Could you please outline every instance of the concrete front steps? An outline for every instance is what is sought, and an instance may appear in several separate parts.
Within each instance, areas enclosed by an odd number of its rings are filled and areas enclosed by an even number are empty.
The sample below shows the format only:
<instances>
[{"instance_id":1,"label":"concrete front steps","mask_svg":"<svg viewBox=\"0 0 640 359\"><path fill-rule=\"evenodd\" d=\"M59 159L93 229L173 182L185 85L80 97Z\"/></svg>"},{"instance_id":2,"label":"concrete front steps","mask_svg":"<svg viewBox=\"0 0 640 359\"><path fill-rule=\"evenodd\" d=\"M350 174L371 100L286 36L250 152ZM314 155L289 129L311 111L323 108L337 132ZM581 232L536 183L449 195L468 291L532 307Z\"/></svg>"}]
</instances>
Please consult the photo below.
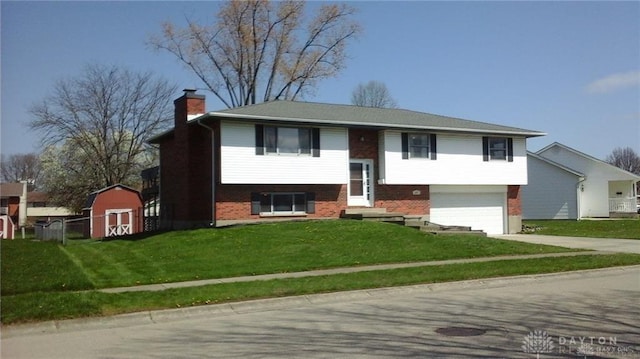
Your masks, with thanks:
<instances>
[{"instance_id":1,"label":"concrete front steps","mask_svg":"<svg viewBox=\"0 0 640 359\"><path fill-rule=\"evenodd\" d=\"M403 225L405 224L405 218L403 213L395 212L387 212L387 208L351 208L344 210L341 214L341 218L348 219L352 219L370 221L390 222L393 223Z\"/></svg>"},{"instance_id":2,"label":"concrete front steps","mask_svg":"<svg viewBox=\"0 0 640 359\"><path fill-rule=\"evenodd\" d=\"M424 232L440 235L442 234L473 235L486 236L486 232L479 230L472 230L471 227L463 226L447 226L437 224L424 220L422 215L407 215L397 212L387 212L387 208L350 208L345 210L341 214L341 218L350 219L387 222L398 224L417 229Z\"/></svg>"}]
</instances>

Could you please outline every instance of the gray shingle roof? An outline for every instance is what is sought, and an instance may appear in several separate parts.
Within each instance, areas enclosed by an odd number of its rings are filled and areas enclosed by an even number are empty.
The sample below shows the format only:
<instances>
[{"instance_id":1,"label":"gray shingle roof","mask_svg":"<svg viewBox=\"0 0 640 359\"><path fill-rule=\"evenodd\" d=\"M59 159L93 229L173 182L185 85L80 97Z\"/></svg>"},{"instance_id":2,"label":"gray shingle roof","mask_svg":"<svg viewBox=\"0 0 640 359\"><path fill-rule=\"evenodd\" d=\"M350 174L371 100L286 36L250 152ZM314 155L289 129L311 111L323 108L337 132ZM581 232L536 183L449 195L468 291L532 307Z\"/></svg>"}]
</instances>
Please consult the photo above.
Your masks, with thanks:
<instances>
[{"instance_id":1,"label":"gray shingle roof","mask_svg":"<svg viewBox=\"0 0 640 359\"><path fill-rule=\"evenodd\" d=\"M279 122L298 122L333 125L378 127L385 128L416 129L459 132L472 132L476 133L522 135L528 137L542 136L546 133L524 129L425 113L401 109L395 109L364 107L350 105L332 104L292 101L272 101L264 103L219 111L209 112L203 116L210 117L227 117L251 120L261 120Z\"/></svg>"}]
</instances>

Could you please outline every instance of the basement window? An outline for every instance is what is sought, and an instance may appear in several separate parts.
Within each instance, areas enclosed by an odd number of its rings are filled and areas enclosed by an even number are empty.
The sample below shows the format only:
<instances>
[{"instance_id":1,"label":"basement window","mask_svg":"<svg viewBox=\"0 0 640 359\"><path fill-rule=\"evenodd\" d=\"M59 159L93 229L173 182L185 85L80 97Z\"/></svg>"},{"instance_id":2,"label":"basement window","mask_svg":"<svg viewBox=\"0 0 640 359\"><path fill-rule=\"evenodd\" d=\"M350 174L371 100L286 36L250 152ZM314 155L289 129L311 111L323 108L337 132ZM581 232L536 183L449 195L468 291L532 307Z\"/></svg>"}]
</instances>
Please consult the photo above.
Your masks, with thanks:
<instances>
[{"instance_id":1,"label":"basement window","mask_svg":"<svg viewBox=\"0 0 640 359\"><path fill-rule=\"evenodd\" d=\"M251 194L251 214L263 216L300 216L315 213L315 192L255 192Z\"/></svg>"},{"instance_id":2,"label":"basement window","mask_svg":"<svg viewBox=\"0 0 640 359\"><path fill-rule=\"evenodd\" d=\"M261 196L260 207L260 215L302 215L306 214L306 193L266 193Z\"/></svg>"}]
</instances>

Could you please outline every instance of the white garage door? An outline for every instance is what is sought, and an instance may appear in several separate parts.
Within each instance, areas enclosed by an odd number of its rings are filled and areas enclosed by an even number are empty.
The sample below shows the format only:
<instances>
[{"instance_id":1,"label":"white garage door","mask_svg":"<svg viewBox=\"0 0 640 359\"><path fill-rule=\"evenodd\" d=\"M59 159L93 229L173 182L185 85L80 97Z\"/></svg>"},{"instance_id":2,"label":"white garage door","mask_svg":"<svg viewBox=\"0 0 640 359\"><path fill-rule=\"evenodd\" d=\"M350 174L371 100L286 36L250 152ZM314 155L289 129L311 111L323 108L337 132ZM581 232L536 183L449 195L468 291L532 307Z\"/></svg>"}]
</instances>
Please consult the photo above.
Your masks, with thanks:
<instances>
[{"instance_id":1,"label":"white garage door","mask_svg":"<svg viewBox=\"0 0 640 359\"><path fill-rule=\"evenodd\" d=\"M437 224L446 225L452 225L469 226L475 230L482 230L489 234L504 234L506 212L505 208L506 197L505 193L431 193L431 200L430 221Z\"/></svg>"}]
</instances>

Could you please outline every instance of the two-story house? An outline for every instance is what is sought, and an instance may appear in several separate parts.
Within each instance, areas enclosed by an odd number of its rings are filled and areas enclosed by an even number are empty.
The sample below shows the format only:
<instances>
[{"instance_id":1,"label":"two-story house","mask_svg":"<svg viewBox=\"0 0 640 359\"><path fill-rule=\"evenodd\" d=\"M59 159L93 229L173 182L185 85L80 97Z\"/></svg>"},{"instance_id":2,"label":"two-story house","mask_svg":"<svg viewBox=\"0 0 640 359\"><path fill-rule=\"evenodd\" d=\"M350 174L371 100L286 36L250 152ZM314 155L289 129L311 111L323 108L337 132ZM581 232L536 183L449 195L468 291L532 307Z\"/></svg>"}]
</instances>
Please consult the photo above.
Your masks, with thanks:
<instances>
[{"instance_id":1,"label":"two-story house","mask_svg":"<svg viewBox=\"0 0 640 359\"><path fill-rule=\"evenodd\" d=\"M493 234L518 232L521 227L520 187L527 184L526 138L545 135L541 132L398 109L387 109L304 102L276 101L249 106L205 113L205 97L186 89L184 95L175 101L175 127L150 140L160 148L160 215L164 228L184 228L220 224L230 220L259 219L293 216L316 218L337 218L345 209L365 207L384 208L390 211L423 216L431 222L446 225L464 225Z\"/></svg>"}]
</instances>

